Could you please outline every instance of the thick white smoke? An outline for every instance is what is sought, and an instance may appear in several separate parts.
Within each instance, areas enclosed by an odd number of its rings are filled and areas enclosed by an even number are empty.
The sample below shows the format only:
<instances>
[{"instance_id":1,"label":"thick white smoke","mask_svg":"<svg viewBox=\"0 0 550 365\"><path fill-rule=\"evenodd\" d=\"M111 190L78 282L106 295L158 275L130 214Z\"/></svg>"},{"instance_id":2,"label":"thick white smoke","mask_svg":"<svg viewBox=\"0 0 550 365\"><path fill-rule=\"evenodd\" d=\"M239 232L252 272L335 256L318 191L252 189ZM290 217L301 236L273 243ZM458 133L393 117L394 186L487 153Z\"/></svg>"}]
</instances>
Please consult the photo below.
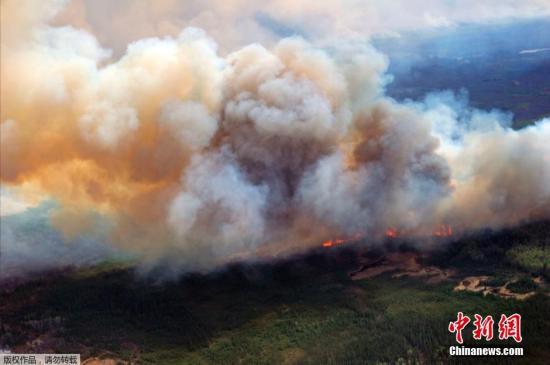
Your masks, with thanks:
<instances>
[{"instance_id":1,"label":"thick white smoke","mask_svg":"<svg viewBox=\"0 0 550 365\"><path fill-rule=\"evenodd\" d=\"M61 204L51 216L53 224L71 240L98 227L97 215L106 227L104 240L143 259L149 266L162 261L182 270L208 270L231 261L263 259L305 250L329 237L359 235L377 241L389 227L411 235L422 235L445 223L464 230L515 224L524 220L550 218L550 120L546 119L518 132L505 127L510 117L502 113L474 111L452 95L431 95L422 103L398 103L384 95L386 58L365 43L339 42L338 47L319 48L300 38L283 39L270 49L255 43L221 57L213 40L200 30L188 27L176 37L142 39L130 45L118 61L107 62L108 54L89 33L69 27L51 27L47 17L35 16L11 2L2 3L3 33L1 82L2 103L1 118L2 137L1 184L17 187L22 195L39 192ZM10 234L2 235L3 261L13 244ZM27 19L24 32L13 18ZM3 218L3 227L11 224Z\"/></svg>"}]
</instances>

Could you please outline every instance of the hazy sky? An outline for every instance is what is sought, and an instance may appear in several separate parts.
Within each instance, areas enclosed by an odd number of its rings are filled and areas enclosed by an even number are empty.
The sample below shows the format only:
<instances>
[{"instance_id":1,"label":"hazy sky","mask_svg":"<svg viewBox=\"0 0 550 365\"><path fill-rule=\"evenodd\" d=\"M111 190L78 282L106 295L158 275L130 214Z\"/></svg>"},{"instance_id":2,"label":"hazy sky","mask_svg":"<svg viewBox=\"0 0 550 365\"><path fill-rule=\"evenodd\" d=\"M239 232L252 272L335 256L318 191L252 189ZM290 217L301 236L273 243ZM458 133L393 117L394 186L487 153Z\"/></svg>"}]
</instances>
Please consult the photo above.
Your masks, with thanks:
<instances>
[{"instance_id":1,"label":"hazy sky","mask_svg":"<svg viewBox=\"0 0 550 365\"><path fill-rule=\"evenodd\" d=\"M112 48L117 55L123 53L129 42L146 37L177 34L186 26L195 26L204 29L220 46L222 53L252 42L269 44L282 36L297 34L316 42L329 42L332 38L349 37L363 37L374 34L396 35L404 31L432 27L449 27L465 22L482 23L550 15L550 0L397 0L391 1L369 0L318 1L314 0L271 0L261 1L239 0L122 0L118 1L102 0L75 0L70 2L56 18L57 24L70 24L91 31L104 47Z\"/></svg>"}]
</instances>

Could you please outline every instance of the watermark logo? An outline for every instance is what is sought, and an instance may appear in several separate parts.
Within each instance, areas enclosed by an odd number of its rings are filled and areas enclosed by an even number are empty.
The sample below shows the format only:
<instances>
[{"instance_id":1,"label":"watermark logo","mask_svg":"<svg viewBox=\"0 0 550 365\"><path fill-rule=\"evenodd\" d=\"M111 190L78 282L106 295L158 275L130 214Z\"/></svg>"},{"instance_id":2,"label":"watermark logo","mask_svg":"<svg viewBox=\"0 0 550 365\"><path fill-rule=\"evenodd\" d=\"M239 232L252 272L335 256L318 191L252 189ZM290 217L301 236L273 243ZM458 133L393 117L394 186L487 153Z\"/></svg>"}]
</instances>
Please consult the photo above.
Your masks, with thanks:
<instances>
[{"instance_id":1,"label":"watermark logo","mask_svg":"<svg viewBox=\"0 0 550 365\"><path fill-rule=\"evenodd\" d=\"M474 340L480 340L484 339L486 342L491 341L495 337L494 333L495 321L491 315L483 316L475 313L473 323L471 318L462 312L458 312L456 320L449 323L448 328L449 332L455 335L455 339L458 344L463 344L463 332L471 322L473 326L472 336ZM516 313L509 315L501 314L500 319L497 326L498 330L498 340L505 340L512 339L517 343L522 343L522 332L521 314ZM460 346L451 346L449 350L449 355L482 355L486 356L497 355L523 355L523 348L476 348Z\"/></svg>"},{"instance_id":2,"label":"watermark logo","mask_svg":"<svg viewBox=\"0 0 550 365\"><path fill-rule=\"evenodd\" d=\"M521 330L521 314L513 314L507 317L503 313L500 320L498 324L499 330L499 340L505 340L509 338L513 338L518 344L522 341Z\"/></svg>"},{"instance_id":3,"label":"watermark logo","mask_svg":"<svg viewBox=\"0 0 550 365\"><path fill-rule=\"evenodd\" d=\"M491 314L484 318L478 314L474 314L475 319L474 324L475 328L473 332L473 339L479 340L483 338L487 341L493 340L493 329L494 321Z\"/></svg>"},{"instance_id":4,"label":"watermark logo","mask_svg":"<svg viewBox=\"0 0 550 365\"><path fill-rule=\"evenodd\" d=\"M45 365L49 364L68 365L81 365L80 354L10 354L0 354L0 365Z\"/></svg>"},{"instance_id":5,"label":"watermark logo","mask_svg":"<svg viewBox=\"0 0 550 365\"><path fill-rule=\"evenodd\" d=\"M463 344L462 330L467 326L470 321L470 319L468 316L464 316L462 312L458 312L457 319L455 322L450 322L448 328L451 333L455 333L456 335L456 340L459 344Z\"/></svg>"}]
</instances>

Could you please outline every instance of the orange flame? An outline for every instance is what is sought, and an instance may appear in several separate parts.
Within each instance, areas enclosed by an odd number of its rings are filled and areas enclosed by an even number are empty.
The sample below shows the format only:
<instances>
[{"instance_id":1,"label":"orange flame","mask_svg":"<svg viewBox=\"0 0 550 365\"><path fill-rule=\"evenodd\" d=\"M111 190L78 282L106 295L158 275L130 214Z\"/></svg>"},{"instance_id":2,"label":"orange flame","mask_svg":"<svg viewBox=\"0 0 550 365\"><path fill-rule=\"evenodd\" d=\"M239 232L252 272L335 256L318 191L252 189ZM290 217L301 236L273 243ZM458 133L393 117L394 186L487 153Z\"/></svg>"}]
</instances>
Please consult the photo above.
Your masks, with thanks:
<instances>
[{"instance_id":1,"label":"orange flame","mask_svg":"<svg viewBox=\"0 0 550 365\"><path fill-rule=\"evenodd\" d=\"M441 224L438 228L433 231L433 235L437 237L448 237L452 235L453 233L453 231L451 225Z\"/></svg>"},{"instance_id":2,"label":"orange flame","mask_svg":"<svg viewBox=\"0 0 550 365\"><path fill-rule=\"evenodd\" d=\"M385 233L386 235L386 237L393 238L399 237L398 236L398 232L396 228L388 228Z\"/></svg>"},{"instance_id":3,"label":"orange flame","mask_svg":"<svg viewBox=\"0 0 550 365\"><path fill-rule=\"evenodd\" d=\"M346 240L342 239L335 239L333 240L328 240L322 243L322 246L325 247L333 247L333 246L342 244L346 242Z\"/></svg>"},{"instance_id":4,"label":"orange flame","mask_svg":"<svg viewBox=\"0 0 550 365\"><path fill-rule=\"evenodd\" d=\"M363 234L356 234L346 239L342 238L336 239L332 239L325 241L321 244L323 248L328 248L347 243L351 241L360 239L366 235ZM451 225L447 224L441 224L431 232L432 236L437 237L449 237L453 235L453 230ZM399 237L404 233L393 227L390 227L385 230L385 235L387 238L394 239Z\"/></svg>"},{"instance_id":5,"label":"orange flame","mask_svg":"<svg viewBox=\"0 0 550 365\"><path fill-rule=\"evenodd\" d=\"M329 248L334 246L343 244L359 240L366 235L363 233L356 233L354 234L345 238L333 239L332 239L325 241L322 243L322 247Z\"/></svg>"}]
</instances>

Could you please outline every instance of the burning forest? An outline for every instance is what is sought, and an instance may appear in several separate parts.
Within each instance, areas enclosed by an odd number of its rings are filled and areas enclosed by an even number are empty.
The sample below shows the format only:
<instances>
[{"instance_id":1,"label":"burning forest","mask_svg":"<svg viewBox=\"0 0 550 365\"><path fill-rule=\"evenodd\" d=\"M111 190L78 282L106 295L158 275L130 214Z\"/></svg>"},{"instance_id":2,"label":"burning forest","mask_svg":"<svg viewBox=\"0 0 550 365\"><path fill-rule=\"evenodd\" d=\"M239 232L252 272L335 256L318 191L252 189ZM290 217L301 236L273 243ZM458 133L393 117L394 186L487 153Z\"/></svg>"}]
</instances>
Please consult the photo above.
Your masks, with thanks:
<instances>
[{"instance_id":1,"label":"burning forest","mask_svg":"<svg viewBox=\"0 0 550 365\"><path fill-rule=\"evenodd\" d=\"M547 1L426 1L200 0L1 0L0 128L0 365L12 356L78 354L83 364L432 364L453 363L464 349L520 351L520 364L542 364L549 358L550 164L549 44L550 6Z\"/></svg>"},{"instance_id":2,"label":"burning forest","mask_svg":"<svg viewBox=\"0 0 550 365\"><path fill-rule=\"evenodd\" d=\"M262 260L302 252L326 240L323 246L338 245L358 232L372 242L406 235L447 237L452 235L454 225L466 230L507 227L525 221L550 218L550 123L547 118L521 130L511 130L505 114L474 109L451 99L433 95L424 102L399 102L385 95L388 59L366 42L351 42L323 48L298 37L283 39L268 47L253 43L221 54L215 41L202 29L186 28L176 36L138 40L130 44L122 57L113 60L92 34L73 28L48 24L53 15L9 1L2 5L2 185L29 205L48 198L56 202L50 221L65 239L101 234L105 242L142 260L145 266L168 265L180 271L213 269L238 260Z\"/></svg>"}]
</instances>

